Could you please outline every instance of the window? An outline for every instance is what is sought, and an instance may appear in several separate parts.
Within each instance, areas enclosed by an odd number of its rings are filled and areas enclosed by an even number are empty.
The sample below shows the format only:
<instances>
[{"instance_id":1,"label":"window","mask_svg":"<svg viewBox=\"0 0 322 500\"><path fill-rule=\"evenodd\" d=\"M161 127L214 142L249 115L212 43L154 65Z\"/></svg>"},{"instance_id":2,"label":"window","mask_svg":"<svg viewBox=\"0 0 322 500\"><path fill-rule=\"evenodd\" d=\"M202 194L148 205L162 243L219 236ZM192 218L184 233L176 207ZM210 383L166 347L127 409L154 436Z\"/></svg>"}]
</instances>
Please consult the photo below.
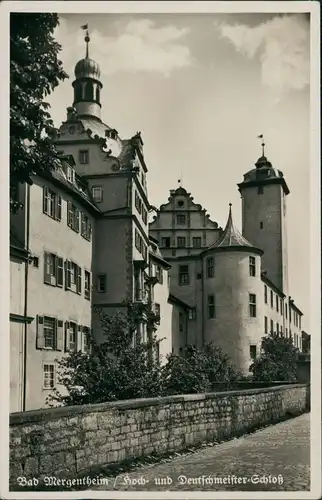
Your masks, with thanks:
<instances>
[{"instance_id":1,"label":"window","mask_svg":"<svg viewBox=\"0 0 322 500\"><path fill-rule=\"evenodd\" d=\"M56 318L37 315L37 320L36 349L47 349L61 351L63 350L63 321Z\"/></svg>"},{"instance_id":2,"label":"window","mask_svg":"<svg viewBox=\"0 0 322 500\"><path fill-rule=\"evenodd\" d=\"M137 230L135 230L135 246L138 251L142 254L143 250L143 240L141 236Z\"/></svg>"},{"instance_id":3,"label":"window","mask_svg":"<svg viewBox=\"0 0 322 500\"><path fill-rule=\"evenodd\" d=\"M177 206L182 208L184 205L184 201L182 200L180 200L177 202Z\"/></svg>"},{"instance_id":4,"label":"window","mask_svg":"<svg viewBox=\"0 0 322 500\"><path fill-rule=\"evenodd\" d=\"M56 339L56 318L44 317L44 348L53 350L55 349Z\"/></svg>"},{"instance_id":5,"label":"window","mask_svg":"<svg viewBox=\"0 0 322 500\"><path fill-rule=\"evenodd\" d=\"M147 212L143 207L142 210L142 219L145 225L146 223L147 225Z\"/></svg>"},{"instance_id":6,"label":"window","mask_svg":"<svg viewBox=\"0 0 322 500\"><path fill-rule=\"evenodd\" d=\"M263 223L261 220L260 225L260 229L263 229Z\"/></svg>"},{"instance_id":7,"label":"window","mask_svg":"<svg viewBox=\"0 0 322 500\"><path fill-rule=\"evenodd\" d=\"M215 318L215 299L214 295L208 295L208 318L210 319Z\"/></svg>"},{"instance_id":8,"label":"window","mask_svg":"<svg viewBox=\"0 0 322 500\"><path fill-rule=\"evenodd\" d=\"M141 214L142 208L142 202L137 192L135 192L135 206L138 212Z\"/></svg>"},{"instance_id":9,"label":"window","mask_svg":"<svg viewBox=\"0 0 322 500\"><path fill-rule=\"evenodd\" d=\"M97 287L97 291L100 293L105 293L106 291L106 274L102 274L98 275Z\"/></svg>"},{"instance_id":10,"label":"window","mask_svg":"<svg viewBox=\"0 0 322 500\"><path fill-rule=\"evenodd\" d=\"M82 332L81 331L81 326L77 327L79 326L74 322L65 322L65 350L66 352L71 351L77 351L78 345L77 346L78 335L78 331Z\"/></svg>"},{"instance_id":11,"label":"window","mask_svg":"<svg viewBox=\"0 0 322 500\"><path fill-rule=\"evenodd\" d=\"M37 256L33 256L32 259L32 261L33 267L38 268L39 266L39 258Z\"/></svg>"},{"instance_id":12,"label":"window","mask_svg":"<svg viewBox=\"0 0 322 500\"><path fill-rule=\"evenodd\" d=\"M177 214L177 224L180 225L185 225L186 221L186 216L183 214Z\"/></svg>"},{"instance_id":13,"label":"window","mask_svg":"<svg viewBox=\"0 0 322 500\"><path fill-rule=\"evenodd\" d=\"M276 309L278 313L279 311L279 298L276 294Z\"/></svg>"},{"instance_id":14,"label":"window","mask_svg":"<svg viewBox=\"0 0 322 500\"><path fill-rule=\"evenodd\" d=\"M278 336L280 332L279 329L279 324L280 323L276 322L276 332Z\"/></svg>"},{"instance_id":15,"label":"window","mask_svg":"<svg viewBox=\"0 0 322 500\"><path fill-rule=\"evenodd\" d=\"M43 367L43 389L53 389L55 384L55 366L52 362L51 364L44 364Z\"/></svg>"},{"instance_id":16,"label":"window","mask_svg":"<svg viewBox=\"0 0 322 500\"><path fill-rule=\"evenodd\" d=\"M285 314L286 320L288 317L288 315L287 304L285 304Z\"/></svg>"},{"instance_id":17,"label":"window","mask_svg":"<svg viewBox=\"0 0 322 500\"><path fill-rule=\"evenodd\" d=\"M74 183L75 181L75 171L71 166L67 166L66 173L67 179L69 182Z\"/></svg>"},{"instance_id":18,"label":"window","mask_svg":"<svg viewBox=\"0 0 322 500\"><path fill-rule=\"evenodd\" d=\"M288 336L288 328L285 329L286 335L287 338Z\"/></svg>"},{"instance_id":19,"label":"window","mask_svg":"<svg viewBox=\"0 0 322 500\"><path fill-rule=\"evenodd\" d=\"M190 309L189 308L188 315L189 320L193 320L196 319L196 309L194 308Z\"/></svg>"},{"instance_id":20,"label":"window","mask_svg":"<svg viewBox=\"0 0 322 500\"><path fill-rule=\"evenodd\" d=\"M90 241L91 239L92 230L92 226L91 221L90 221L88 216L83 212L81 212L81 236L87 240Z\"/></svg>"},{"instance_id":21,"label":"window","mask_svg":"<svg viewBox=\"0 0 322 500\"><path fill-rule=\"evenodd\" d=\"M185 248L186 246L186 238L184 237L177 237L177 247L180 248Z\"/></svg>"},{"instance_id":22,"label":"window","mask_svg":"<svg viewBox=\"0 0 322 500\"><path fill-rule=\"evenodd\" d=\"M102 187L100 186L93 186L92 189L92 196L95 203L99 203L102 202L103 196Z\"/></svg>"},{"instance_id":23,"label":"window","mask_svg":"<svg viewBox=\"0 0 322 500\"><path fill-rule=\"evenodd\" d=\"M90 299L91 293L91 274L90 272L85 270L84 277L85 275L84 288L84 295L86 299Z\"/></svg>"},{"instance_id":24,"label":"window","mask_svg":"<svg viewBox=\"0 0 322 500\"><path fill-rule=\"evenodd\" d=\"M180 311L179 316L179 332L183 332L183 315Z\"/></svg>"},{"instance_id":25,"label":"window","mask_svg":"<svg viewBox=\"0 0 322 500\"><path fill-rule=\"evenodd\" d=\"M299 327L301 330L301 316L299 316Z\"/></svg>"},{"instance_id":26,"label":"window","mask_svg":"<svg viewBox=\"0 0 322 500\"><path fill-rule=\"evenodd\" d=\"M163 285L163 270L160 266L156 266L155 270L156 276L156 277L161 285L162 283Z\"/></svg>"},{"instance_id":27,"label":"window","mask_svg":"<svg viewBox=\"0 0 322 500\"><path fill-rule=\"evenodd\" d=\"M289 308L289 318L290 324L292 321L292 311L290 307Z\"/></svg>"},{"instance_id":28,"label":"window","mask_svg":"<svg viewBox=\"0 0 322 500\"><path fill-rule=\"evenodd\" d=\"M281 297L280 302L280 310L282 316L283 314L283 300Z\"/></svg>"},{"instance_id":29,"label":"window","mask_svg":"<svg viewBox=\"0 0 322 500\"><path fill-rule=\"evenodd\" d=\"M87 150L80 150L79 153L79 162L82 164L88 164L89 162L89 151Z\"/></svg>"},{"instance_id":30,"label":"window","mask_svg":"<svg viewBox=\"0 0 322 500\"><path fill-rule=\"evenodd\" d=\"M179 285L188 285L189 283L189 269L188 265L180 265L179 268Z\"/></svg>"},{"instance_id":31,"label":"window","mask_svg":"<svg viewBox=\"0 0 322 500\"><path fill-rule=\"evenodd\" d=\"M67 201L67 225L76 232L79 232L80 214L79 210L76 206L75 207L71 201Z\"/></svg>"},{"instance_id":32,"label":"window","mask_svg":"<svg viewBox=\"0 0 322 500\"><path fill-rule=\"evenodd\" d=\"M258 186L258 194L260 195L264 193L264 189L263 186Z\"/></svg>"},{"instance_id":33,"label":"window","mask_svg":"<svg viewBox=\"0 0 322 500\"><path fill-rule=\"evenodd\" d=\"M257 346L255 345L250 345L250 356L252 360L255 360L256 358L257 352L256 352L257 350Z\"/></svg>"},{"instance_id":34,"label":"window","mask_svg":"<svg viewBox=\"0 0 322 500\"><path fill-rule=\"evenodd\" d=\"M267 334L268 332L268 319L265 315L264 320L264 333Z\"/></svg>"},{"instance_id":35,"label":"window","mask_svg":"<svg viewBox=\"0 0 322 500\"><path fill-rule=\"evenodd\" d=\"M65 284L66 290L69 290L79 294L81 294L82 282L81 272L81 268L76 264L70 261L66 261L65 264Z\"/></svg>"},{"instance_id":36,"label":"window","mask_svg":"<svg viewBox=\"0 0 322 500\"><path fill-rule=\"evenodd\" d=\"M170 248L171 244L170 243L170 237L163 237L161 241L163 249L164 248Z\"/></svg>"},{"instance_id":37,"label":"window","mask_svg":"<svg viewBox=\"0 0 322 500\"><path fill-rule=\"evenodd\" d=\"M267 291L267 287L265 284L264 287L264 300L267 305L268 297Z\"/></svg>"},{"instance_id":38,"label":"window","mask_svg":"<svg viewBox=\"0 0 322 500\"><path fill-rule=\"evenodd\" d=\"M156 324L160 324L160 314L161 316L160 304L156 303L154 305L154 311L156 318L157 316Z\"/></svg>"},{"instance_id":39,"label":"window","mask_svg":"<svg viewBox=\"0 0 322 500\"><path fill-rule=\"evenodd\" d=\"M54 254L45 251L44 256L44 283L54 286L61 287L63 286L63 259Z\"/></svg>"},{"instance_id":40,"label":"window","mask_svg":"<svg viewBox=\"0 0 322 500\"><path fill-rule=\"evenodd\" d=\"M193 247L196 248L201 248L201 237L193 237L192 239Z\"/></svg>"},{"instance_id":41,"label":"window","mask_svg":"<svg viewBox=\"0 0 322 500\"><path fill-rule=\"evenodd\" d=\"M60 195L58 195L46 186L44 186L43 191L43 212L50 217L59 221L61 220L62 210L62 200Z\"/></svg>"},{"instance_id":42,"label":"window","mask_svg":"<svg viewBox=\"0 0 322 500\"><path fill-rule=\"evenodd\" d=\"M274 295L272 289L270 292L270 300L271 306L273 309L274 305Z\"/></svg>"},{"instance_id":43,"label":"window","mask_svg":"<svg viewBox=\"0 0 322 500\"><path fill-rule=\"evenodd\" d=\"M256 295L254 294L249 294L249 311L250 317L256 317Z\"/></svg>"},{"instance_id":44,"label":"window","mask_svg":"<svg viewBox=\"0 0 322 500\"><path fill-rule=\"evenodd\" d=\"M257 276L256 275L256 261L254 256L250 256L249 259L249 275L253 277Z\"/></svg>"},{"instance_id":45,"label":"window","mask_svg":"<svg viewBox=\"0 0 322 500\"><path fill-rule=\"evenodd\" d=\"M82 349L84 353L89 353L90 351L91 344L90 343L90 328L84 326L83 325L82 330L83 347Z\"/></svg>"},{"instance_id":46,"label":"window","mask_svg":"<svg viewBox=\"0 0 322 500\"><path fill-rule=\"evenodd\" d=\"M207 278L213 278L214 276L214 258L212 257L208 257L206 263L207 267L206 270L206 274Z\"/></svg>"},{"instance_id":47,"label":"window","mask_svg":"<svg viewBox=\"0 0 322 500\"><path fill-rule=\"evenodd\" d=\"M270 333L273 334L274 332L273 320L270 320Z\"/></svg>"}]
</instances>

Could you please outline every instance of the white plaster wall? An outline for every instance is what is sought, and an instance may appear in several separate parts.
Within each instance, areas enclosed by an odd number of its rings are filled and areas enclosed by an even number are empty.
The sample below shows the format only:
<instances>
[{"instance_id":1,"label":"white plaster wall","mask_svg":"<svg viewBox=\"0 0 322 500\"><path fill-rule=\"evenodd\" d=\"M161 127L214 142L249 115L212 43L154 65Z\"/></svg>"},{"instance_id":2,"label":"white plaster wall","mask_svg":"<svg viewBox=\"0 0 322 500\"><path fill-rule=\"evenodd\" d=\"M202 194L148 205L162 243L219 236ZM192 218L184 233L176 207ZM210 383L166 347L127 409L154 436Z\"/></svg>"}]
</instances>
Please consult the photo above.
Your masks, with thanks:
<instances>
[{"instance_id":1,"label":"white plaster wall","mask_svg":"<svg viewBox=\"0 0 322 500\"><path fill-rule=\"evenodd\" d=\"M262 325L263 311L263 301L262 284L260 276L260 256L254 255L256 262L256 277L249 276L249 257L250 253L234 251L214 253L215 261L215 278L204 279L204 303L205 325L205 340L221 346L223 351L227 353L237 368L247 374L251 363L250 350L250 345L256 345L258 355L263 333ZM208 319L207 298L209 294L215 294L216 315L215 319ZM249 310L249 292L256 295L257 309L255 318L250 317ZM206 277L206 260L204 260L204 274Z\"/></svg>"}]
</instances>

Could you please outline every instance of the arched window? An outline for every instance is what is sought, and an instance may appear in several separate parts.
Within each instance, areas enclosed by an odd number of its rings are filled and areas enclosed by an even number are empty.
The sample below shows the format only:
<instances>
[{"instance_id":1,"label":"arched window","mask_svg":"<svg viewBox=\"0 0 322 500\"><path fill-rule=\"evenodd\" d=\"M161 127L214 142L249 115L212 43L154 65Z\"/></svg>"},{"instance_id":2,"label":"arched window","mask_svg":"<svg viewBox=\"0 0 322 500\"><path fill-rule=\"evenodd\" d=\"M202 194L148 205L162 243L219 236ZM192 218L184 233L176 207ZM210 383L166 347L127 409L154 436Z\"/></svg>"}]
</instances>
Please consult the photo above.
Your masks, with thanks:
<instances>
[{"instance_id":1,"label":"arched window","mask_svg":"<svg viewBox=\"0 0 322 500\"><path fill-rule=\"evenodd\" d=\"M74 92L75 98L74 100L76 101L80 101L82 98L82 89L80 84L78 82L75 86L75 88Z\"/></svg>"},{"instance_id":2,"label":"arched window","mask_svg":"<svg viewBox=\"0 0 322 500\"><path fill-rule=\"evenodd\" d=\"M84 97L86 101L92 101L93 99L93 86L92 82L87 82L85 86L85 95Z\"/></svg>"},{"instance_id":3,"label":"arched window","mask_svg":"<svg viewBox=\"0 0 322 500\"><path fill-rule=\"evenodd\" d=\"M96 102L100 103L100 88L97 84L96 91Z\"/></svg>"}]
</instances>

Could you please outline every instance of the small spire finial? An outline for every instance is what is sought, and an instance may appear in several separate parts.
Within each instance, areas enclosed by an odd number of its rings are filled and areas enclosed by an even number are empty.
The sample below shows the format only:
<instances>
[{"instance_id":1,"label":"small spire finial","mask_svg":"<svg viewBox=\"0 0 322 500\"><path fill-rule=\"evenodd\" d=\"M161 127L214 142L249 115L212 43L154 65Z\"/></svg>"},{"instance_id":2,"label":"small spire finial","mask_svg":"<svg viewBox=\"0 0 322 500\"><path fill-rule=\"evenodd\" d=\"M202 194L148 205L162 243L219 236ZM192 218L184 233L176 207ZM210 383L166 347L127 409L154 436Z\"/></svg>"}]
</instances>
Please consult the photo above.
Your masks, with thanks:
<instances>
[{"instance_id":1,"label":"small spire finial","mask_svg":"<svg viewBox=\"0 0 322 500\"><path fill-rule=\"evenodd\" d=\"M261 142L262 150L262 156L265 156L265 148L264 150L265 146L264 138L263 134L259 134L261 135L258 135L258 138L262 139L262 144Z\"/></svg>"},{"instance_id":2,"label":"small spire finial","mask_svg":"<svg viewBox=\"0 0 322 500\"><path fill-rule=\"evenodd\" d=\"M86 58L90 57L89 56L89 46L90 38L88 28L88 24L84 24L86 25L81 26L81 29L86 30L85 43L86 41Z\"/></svg>"},{"instance_id":3,"label":"small spire finial","mask_svg":"<svg viewBox=\"0 0 322 500\"><path fill-rule=\"evenodd\" d=\"M231 208L232 207L232 203L229 203L229 207Z\"/></svg>"}]
</instances>

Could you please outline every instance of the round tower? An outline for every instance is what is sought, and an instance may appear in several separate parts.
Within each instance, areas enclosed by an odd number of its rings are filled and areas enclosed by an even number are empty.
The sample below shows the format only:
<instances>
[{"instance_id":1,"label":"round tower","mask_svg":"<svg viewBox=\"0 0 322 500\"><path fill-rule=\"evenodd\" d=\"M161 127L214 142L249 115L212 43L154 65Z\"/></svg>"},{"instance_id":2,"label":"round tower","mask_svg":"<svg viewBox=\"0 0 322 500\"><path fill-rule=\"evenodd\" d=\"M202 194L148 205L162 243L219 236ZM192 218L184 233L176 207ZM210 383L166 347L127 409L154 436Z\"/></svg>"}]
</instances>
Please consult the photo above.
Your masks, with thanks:
<instances>
[{"instance_id":1,"label":"round tower","mask_svg":"<svg viewBox=\"0 0 322 500\"><path fill-rule=\"evenodd\" d=\"M203 278L204 341L219 345L228 356L237 369L247 375L253 357L259 354L261 341L264 330L263 305L263 292L261 278L261 258L263 251L255 247L245 239L234 225L232 217L231 204L230 204L228 220L222 235L202 254Z\"/></svg>"},{"instance_id":2,"label":"round tower","mask_svg":"<svg viewBox=\"0 0 322 500\"><path fill-rule=\"evenodd\" d=\"M101 90L103 86L100 80L100 67L95 61L89 58L89 47L90 37L87 29L85 38L86 46L86 54L84 58L77 62L74 72L75 74L75 79L72 84L74 89L74 100L73 105L79 117L87 116L101 120L101 104L100 100L101 96Z\"/></svg>"}]
</instances>

